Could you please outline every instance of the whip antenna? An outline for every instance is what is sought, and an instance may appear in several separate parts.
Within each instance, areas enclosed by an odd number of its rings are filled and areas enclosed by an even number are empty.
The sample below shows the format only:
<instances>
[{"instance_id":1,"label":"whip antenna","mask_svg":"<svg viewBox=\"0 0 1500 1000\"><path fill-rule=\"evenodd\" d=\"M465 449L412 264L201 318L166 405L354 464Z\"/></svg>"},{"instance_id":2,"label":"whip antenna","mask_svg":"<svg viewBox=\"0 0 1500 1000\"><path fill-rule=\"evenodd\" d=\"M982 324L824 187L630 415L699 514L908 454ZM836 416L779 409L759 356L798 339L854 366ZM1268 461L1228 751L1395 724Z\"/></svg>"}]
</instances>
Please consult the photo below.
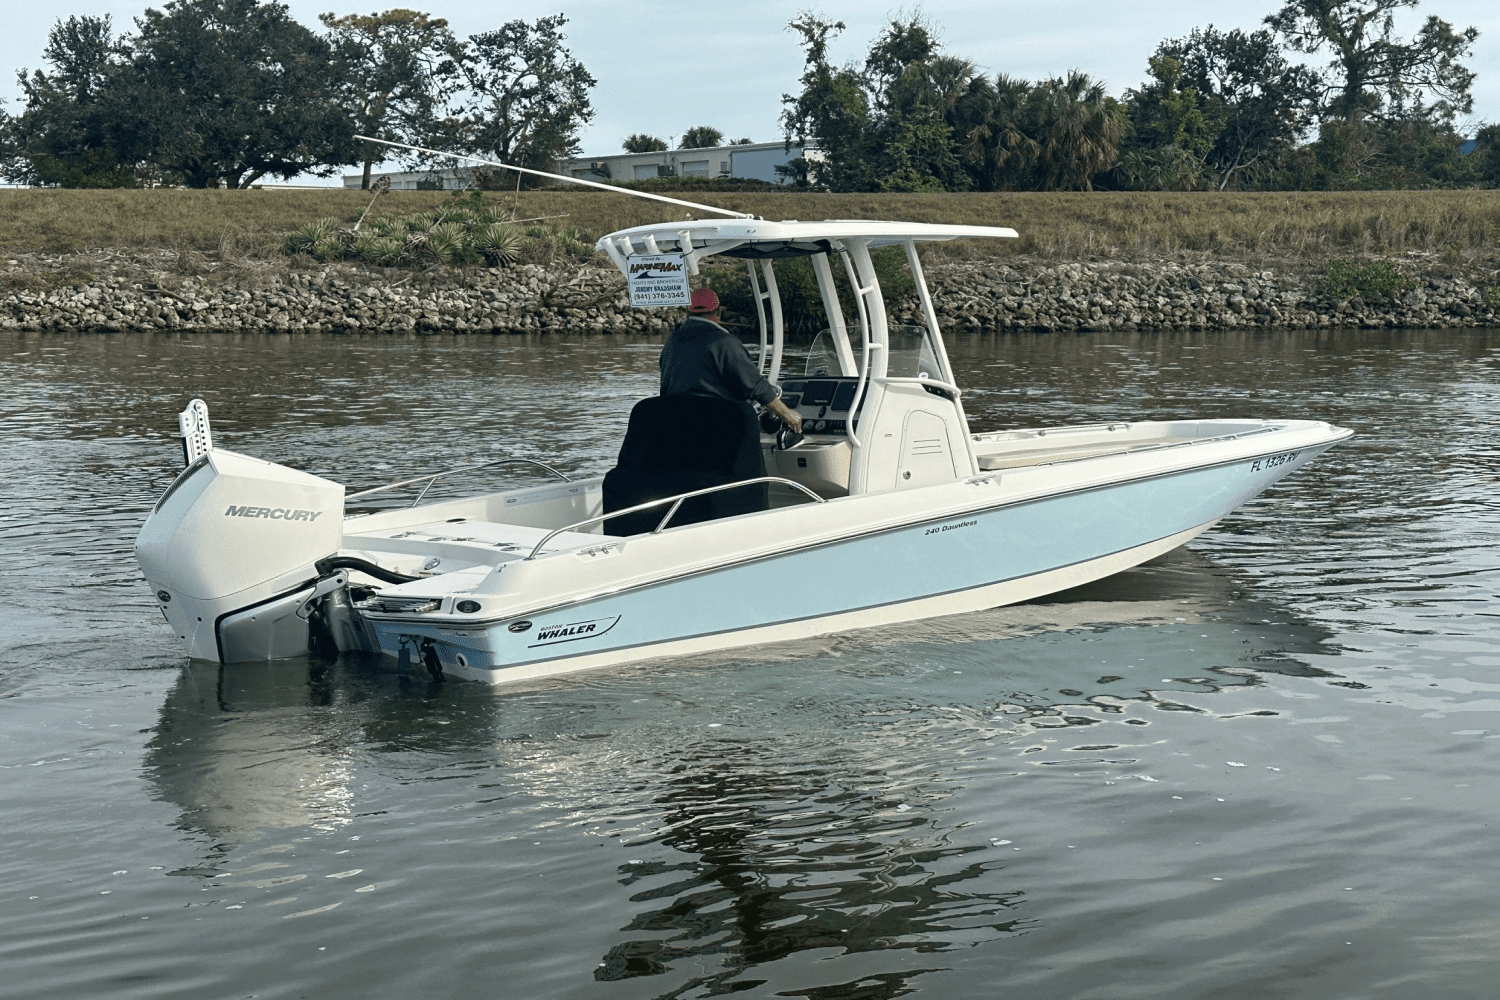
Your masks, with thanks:
<instances>
[{"instance_id":1,"label":"whip antenna","mask_svg":"<svg viewBox=\"0 0 1500 1000\"><path fill-rule=\"evenodd\" d=\"M756 219L753 215L733 211L717 207L581 179L544 171L502 163L464 154L450 153L423 147L360 135L356 135L355 139L446 157L455 157L486 165L569 183L705 211L740 219Z\"/></svg>"}]
</instances>

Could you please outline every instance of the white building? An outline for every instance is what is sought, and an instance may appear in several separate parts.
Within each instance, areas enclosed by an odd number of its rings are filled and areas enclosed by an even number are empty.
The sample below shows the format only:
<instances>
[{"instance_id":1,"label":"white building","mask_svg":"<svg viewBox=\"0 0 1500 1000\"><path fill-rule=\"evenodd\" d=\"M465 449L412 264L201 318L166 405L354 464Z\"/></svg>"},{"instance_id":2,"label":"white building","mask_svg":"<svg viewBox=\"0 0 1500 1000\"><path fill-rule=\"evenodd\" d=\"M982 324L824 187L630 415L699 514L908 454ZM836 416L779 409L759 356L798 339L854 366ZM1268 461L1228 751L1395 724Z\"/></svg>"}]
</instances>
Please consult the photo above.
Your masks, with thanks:
<instances>
[{"instance_id":1,"label":"white building","mask_svg":"<svg viewBox=\"0 0 1500 1000\"><path fill-rule=\"evenodd\" d=\"M473 169L465 167L398 172L371 172L370 181L372 185L382 177L389 178L390 190L461 190L471 186ZM363 182L363 173L343 175L343 188L348 189L361 189Z\"/></svg>"},{"instance_id":2,"label":"white building","mask_svg":"<svg viewBox=\"0 0 1500 1000\"><path fill-rule=\"evenodd\" d=\"M753 179L782 184L786 180L776 173L776 168L804 155L802 146L777 141L696 149L680 149L646 153L628 153L581 157L561 162L559 172L585 180L606 181L640 180L658 177L688 177Z\"/></svg>"},{"instance_id":3,"label":"white building","mask_svg":"<svg viewBox=\"0 0 1500 1000\"><path fill-rule=\"evenodd\" d=\"M803 146L781 142L769 142L696 149L680 149L646 153L625 153L560 160L554 168L557 173L597 182L640 180L659 177L690 177L752 179L785 184L785 179L776 173L776 168L804 155ZM381 176L389 178L391 190L460 190L471 186L474 167L458 167L418 171L371 173L372 184ZM362 172L343 176L344 189L360 189L363 179Z\"/></svg>"}]
</instances>

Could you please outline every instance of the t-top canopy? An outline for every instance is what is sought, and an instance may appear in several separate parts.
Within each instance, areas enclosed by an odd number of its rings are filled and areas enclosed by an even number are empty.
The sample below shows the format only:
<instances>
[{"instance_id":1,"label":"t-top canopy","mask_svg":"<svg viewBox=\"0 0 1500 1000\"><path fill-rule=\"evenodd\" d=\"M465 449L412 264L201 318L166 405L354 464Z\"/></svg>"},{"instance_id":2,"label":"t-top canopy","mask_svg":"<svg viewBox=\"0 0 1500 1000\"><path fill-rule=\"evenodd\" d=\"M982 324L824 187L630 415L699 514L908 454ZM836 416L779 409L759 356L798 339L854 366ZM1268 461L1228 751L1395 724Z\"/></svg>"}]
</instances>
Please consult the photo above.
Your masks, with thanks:
<instances>
[{"instance_id":1,"label":"t-top canopy","mask_svg":"<svg viewBox=\"0 0 1500 1000\"><path fill-rule=\"evenodd\" d=\"M942 241L964 238L1015 238L1018 234L1011 228L885 221L849 220L800 221L796 220L771 221L747 219L724 219L662 223L623 229L599 239L597 246L619 262L625 255L696 251L702 256L717 254L747 258L806 256L830 250L834 240L860 240L871 248L913 242Z\"/></svg>"}]
</instances>

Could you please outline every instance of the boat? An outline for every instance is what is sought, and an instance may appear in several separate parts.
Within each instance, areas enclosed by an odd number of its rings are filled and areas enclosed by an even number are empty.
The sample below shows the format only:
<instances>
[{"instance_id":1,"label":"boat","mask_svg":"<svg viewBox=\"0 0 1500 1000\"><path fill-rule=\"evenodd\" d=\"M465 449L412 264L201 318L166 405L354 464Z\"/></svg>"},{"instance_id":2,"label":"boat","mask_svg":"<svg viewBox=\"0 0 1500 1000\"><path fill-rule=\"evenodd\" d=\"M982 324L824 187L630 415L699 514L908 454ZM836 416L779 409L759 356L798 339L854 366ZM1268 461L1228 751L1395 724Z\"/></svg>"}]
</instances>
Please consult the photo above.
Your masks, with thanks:
<instances>
[{"instance_id":1,"label":"boat","mask_svg":"<svg viewBox=\"0 0 1500 1000\"><path fill-rule=\"evenodd\" d=\"M424 502L430 486L443 475L477 476L477 466L354 492L326 478L213 446L206 407L196 399L179 417L187 464L148 516L135 546L141 568L167 620L193 658L232 663L306 655L309 649L383 653L403 668L497 684L973 612L1041 597L1117 573L1179 547L1352 433L1313 418L1134 421L972 432L917 251L924 242L1014 238L1014 230L995 227L871 221L770 221L740 216L645 225L608 234L597 245L628 278L633 260L670 258L693 276L709 258L744 262L758 313L760 367L804 420L801 438L767 420L760 439L767 475L747 481L763 493L759 509L705 517L703 504L747 483L718 483L606 511L604 476L575 477L531 459L511 459L552 478L543 484ZM775 264L789 257L809 260L830 321L797 371L787 344ZM905 253L920 309L915 326L892 322L871 252ZM367 496L421 488L413 505L370 511Z\"/></svg>"}]
</instances>

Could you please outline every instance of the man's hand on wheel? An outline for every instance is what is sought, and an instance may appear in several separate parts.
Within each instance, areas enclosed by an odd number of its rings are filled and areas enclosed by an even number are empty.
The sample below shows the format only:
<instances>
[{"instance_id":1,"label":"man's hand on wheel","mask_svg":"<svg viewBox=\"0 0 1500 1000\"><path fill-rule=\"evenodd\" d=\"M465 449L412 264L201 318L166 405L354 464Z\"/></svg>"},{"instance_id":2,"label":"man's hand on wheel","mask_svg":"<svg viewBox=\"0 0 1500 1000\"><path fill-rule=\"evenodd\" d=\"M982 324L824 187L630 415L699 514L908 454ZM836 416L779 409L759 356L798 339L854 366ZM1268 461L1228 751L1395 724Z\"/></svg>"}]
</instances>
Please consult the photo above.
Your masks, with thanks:
<instances>
[{"instance_id":1,"label":"man's hand on wheel","mask_svg":"<svg viewBox=\"0 0 1500 1000\"><path fill-rule=\"evenodd\" d=\"M800 414L786 405L779 397L769 403L768 408L773 412L789 427L798 434L802 433L802 420Z\"/></svg>"}]
</instances>

